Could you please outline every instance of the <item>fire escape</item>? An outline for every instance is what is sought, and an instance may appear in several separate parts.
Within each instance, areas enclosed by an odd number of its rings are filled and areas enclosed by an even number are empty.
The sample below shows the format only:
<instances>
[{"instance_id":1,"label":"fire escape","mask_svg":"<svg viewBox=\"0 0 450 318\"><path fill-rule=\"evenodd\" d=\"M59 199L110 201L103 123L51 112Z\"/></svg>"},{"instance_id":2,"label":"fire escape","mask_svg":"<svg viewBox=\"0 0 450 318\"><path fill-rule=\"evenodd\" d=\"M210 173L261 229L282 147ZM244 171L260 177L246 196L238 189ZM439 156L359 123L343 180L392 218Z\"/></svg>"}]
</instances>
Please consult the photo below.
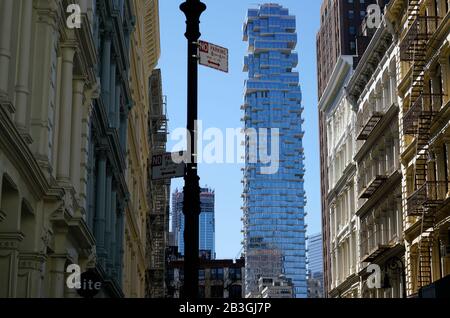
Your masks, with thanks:
<instances>
[{"instance_id":1,"label":"fire escape","mask_svg":"<svg viewBox=\"0 0 450 318\"><path fill-rule=\"evenodd\" d=\"M421 13L422 0L409 0L408 9L408 22L409 28L400 45L400 60L411 62L411 88L409 109L405 113L403 119L403 127L404 135L414 136L416 144L414 182L414 192L407 198L407 215L421 218L420 240L418 248L418 288L423 287L432 283L431 262L431 252L435 222L435 211L441 202L438 195L439 183L430 179L427 175L430 158L429 148L430 144L430 131L433 120L436 114L433 110L432 101L434 94L425 90L425 75L428 63L427 52L427 45L432 33L429 28L433 24L438 25L438 18Z\"/></svg>"},{"instance_id":2,"label":"fire escape","mask_svg":"<svg viewBox=\"0 0 450 318\"><path fill-rule=\"evenodd\" d=\"M146 289L148 298L165 298L166 288L165 280L166 266L166 252L168 245L169 221L169 208L170 180L151 180L150 163L149 166L149 186L148 199L150 203L150 210L147 219L147 244L148 284ZM166 152L166 148L168 129L166 111L167 104L165 96L162 96L161 80L159 70L156 70L153 74L150 81L151 105L149 120L149 130L150 150L151 154L160 154Z\"/></svg>"}]
</instances>

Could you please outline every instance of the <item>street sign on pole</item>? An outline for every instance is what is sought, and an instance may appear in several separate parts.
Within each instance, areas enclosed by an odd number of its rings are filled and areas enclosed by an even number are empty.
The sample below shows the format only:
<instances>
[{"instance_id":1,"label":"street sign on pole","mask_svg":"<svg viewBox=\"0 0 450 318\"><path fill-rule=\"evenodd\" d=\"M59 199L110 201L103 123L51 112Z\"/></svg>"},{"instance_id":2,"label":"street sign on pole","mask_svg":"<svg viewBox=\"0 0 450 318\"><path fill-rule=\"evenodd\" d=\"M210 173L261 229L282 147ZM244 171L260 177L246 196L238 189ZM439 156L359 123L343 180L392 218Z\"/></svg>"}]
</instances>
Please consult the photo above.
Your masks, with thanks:
<instances>
[{"instance_id":1,"label":"street sign on pole","mask_svg":"<svg viewBox=\"0 0 450 318\"><path fill-rule=\"evenodd\" d=\"M198 49L199 63L202 65L215 69L228 73L229 69L228 68L228 49L219 46L203 41L199 41Z\"/></svg>"},{"instance_id":2,"label":"street sign on pole","mask_svg":"<svg viewBox=\"0 0 450 318\"><path fill-rule=\"evenodd\" d=\"M177 157L178 158L184 158L185 152L173 153L175 154L169 153L159 154L152 156L152 162L151 166L152 172L152 180L159 180L166 179L179 178L184 177L185 173L185 169L186 165L184 161L179 163L174 162L173 158Z\"/></svg>"}]
</instances>

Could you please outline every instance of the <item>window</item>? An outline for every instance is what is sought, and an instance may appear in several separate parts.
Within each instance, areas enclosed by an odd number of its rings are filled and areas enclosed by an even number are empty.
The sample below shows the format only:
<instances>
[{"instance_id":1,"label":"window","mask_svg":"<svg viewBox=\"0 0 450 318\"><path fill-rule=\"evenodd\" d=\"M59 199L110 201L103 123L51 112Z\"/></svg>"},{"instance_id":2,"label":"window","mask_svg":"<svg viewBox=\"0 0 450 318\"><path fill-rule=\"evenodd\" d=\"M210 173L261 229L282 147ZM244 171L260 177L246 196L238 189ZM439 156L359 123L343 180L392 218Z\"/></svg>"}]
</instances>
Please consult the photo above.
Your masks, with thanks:
<instances>
[{"instance_id":1,"label":"window","mask_svg":"<svg viewBox=\"0 0 450 318\"><path fill-rule=\"evenodd\" d=\"M349 32L351 35L355 35L356 33L355 27L354 26L350 26L349 28Z\"/></svg>"},{"instance_id":2,"label":"window","mask_svg":"<svg viewBox=\"0 0 450 318\"><path fill-rule=\"evenodd\" d=\"M224 289L223 286L211 286L211 298L222 298L224 297L223 293Z\"/></svg>"},{"instance_id":3,"label":"window","mask_svg":"<svg viewBox=\"0 0 450 318\"><path fill-rule=\"evenodd\" d=\"M205 286L199 286L199 297L200 299L204 299L205 297Z\"/></svg>"},{"instance_id":4,"label":"window","mask_svg":"<svg viewBox=\"0 0 450 318\"><path fill-rule=\"evenodd\" d=\"M224 272L223 268L212 268L211 271L211 280L223 280L224 276Z\"/></svg>"},{"instance_id":5,"label":"window","mask_svg":"<svg viewBox=\"0 0 450 318\"><path fill-rule=\"evenodd\" d=\"M354 10L349 10L348 13L348 17L349 19L353 19L354 17Z\"/></svg>"},{"instance_id":6,"label":"window","mask_svg":"<svg viewBox=\"0 0 450 318\"><path fill-rule=\"evenodd\" d=\"M229 271L229 279L233 281L241 280L241 269L239 268L230 268Z\"/></svg>"},{"instance_id":7,"label":"window","mask_svg":"<svg viewBox=\"0 0 450 318\"><path fill-rule=\"evenodd\" d=\"M229 289L229 298L232 299L241 299L242 297L242 286L238 285L232 285Z\"/></svg>"},{"instance_id":8,"label":"window","mask_svg":"<svg viewBox=\"0 0 450 318\"><path fill-rule=\"evenodd\" d=\"M204 281L205 279L205 271L206 270L203 269L199 270L199 279L200 281Z\"/></svg>"}]
</instances>

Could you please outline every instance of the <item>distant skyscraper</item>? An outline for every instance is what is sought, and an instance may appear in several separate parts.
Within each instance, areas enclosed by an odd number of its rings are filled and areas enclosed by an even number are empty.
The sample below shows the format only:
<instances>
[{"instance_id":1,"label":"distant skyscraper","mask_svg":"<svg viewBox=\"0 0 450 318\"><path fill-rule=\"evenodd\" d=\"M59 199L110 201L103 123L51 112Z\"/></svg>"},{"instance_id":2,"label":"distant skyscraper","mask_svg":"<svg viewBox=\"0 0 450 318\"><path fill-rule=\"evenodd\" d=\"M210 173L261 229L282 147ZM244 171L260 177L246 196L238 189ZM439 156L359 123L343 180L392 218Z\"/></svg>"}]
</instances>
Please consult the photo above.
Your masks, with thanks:
<instances>
[{"instance_id":1,"label":"distant skyscraper","mask_svg":"<svg viewBox=\"0 0 450 318\"><path fill-rule=\"evenodd\" d=\"M299 84L299 74L292 69L298 65L298 55L293 51L297 43L296 24L295 16L289 15L289 10L277 4L265 4L256 9L250 9L244 27L244 41L248 41L249 53L245 60L244 70L249 73L246 83L244 109L245 130L279 129L279 145L278 172L274 174L263 174L261 168L267 166L261 162L254 163L252 159L252 142L247 135L245 144L246 156L244 179L243 207L244 213L244 246L246 261L246 273L245 282L247 295L258 292L258 280L262 277L276 277L282 274L292 281L296 298L303 298L307 297L306 277L304 208L306 203L304 187L304 158L302 142L303 134L302 126L303 122L302 115L303 109L301 103L302 96ZM267 145L259 144L260 150Z\"/></svg>"},{"instance_id":2,"label":"distant skyscraper","mask_svg":"<svg viewBox=\"0 0 450 318\"><path fill-rule=\"evenodd\" d=\"M322 233L313 235L309 236L307 240L307 248L308 270L308 298L323 298L323 248Z\"/></svg>"},{"instance_id":3,"label":"distant skyscraper","mask_svg":"<svg viewBox=\"0 0 450 318\"><path fill-rule=\"evenodd\" d=\"M314 275L315 273L323 274L323 252L322 235L323 234L320 233L309 236L307 240L307 247L308 251L307 255L308 259L308 272Z\"/></svg>"},{"instance_id":4,"label":"distant skyscraper","mask_svg":"<svg viewBox=\"0 0 450 318\"><path fill-rule=\"evenodd\" d=\"M215 259L215 211L214 206L215 198L215 194L212 189L202 188L200 193L201 207L201 213L199 219L199 237L200 241L199 246L200 253L210 253L211 259ZM179 250L180 254L184 256L184 229L183 200L184 196L183 193L176 190L172 196L172 230L174 233L174 238Z\"/></svg>"}]
</instances>

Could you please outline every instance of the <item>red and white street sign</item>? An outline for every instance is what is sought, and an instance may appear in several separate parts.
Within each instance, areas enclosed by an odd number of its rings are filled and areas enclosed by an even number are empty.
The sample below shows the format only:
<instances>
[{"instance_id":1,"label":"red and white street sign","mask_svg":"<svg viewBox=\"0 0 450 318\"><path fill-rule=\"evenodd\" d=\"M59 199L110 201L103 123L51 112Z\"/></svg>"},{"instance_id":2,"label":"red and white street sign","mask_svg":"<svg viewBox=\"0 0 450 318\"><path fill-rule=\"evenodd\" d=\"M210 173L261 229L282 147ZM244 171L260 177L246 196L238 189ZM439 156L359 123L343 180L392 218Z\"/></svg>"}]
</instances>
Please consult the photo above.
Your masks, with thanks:
<instances>
[{"instance_id":1,"label":"red and white street sign","mask_svg":"<svg viewBox=\"0 0 450 318\"><path fill-rule=\"evenodd\" d=\"M199 46L198 50L199 54L199 64L215 69L228 73L228 49L219 46L203 41L199 41Z\"/></svg>"}]
</instances>

